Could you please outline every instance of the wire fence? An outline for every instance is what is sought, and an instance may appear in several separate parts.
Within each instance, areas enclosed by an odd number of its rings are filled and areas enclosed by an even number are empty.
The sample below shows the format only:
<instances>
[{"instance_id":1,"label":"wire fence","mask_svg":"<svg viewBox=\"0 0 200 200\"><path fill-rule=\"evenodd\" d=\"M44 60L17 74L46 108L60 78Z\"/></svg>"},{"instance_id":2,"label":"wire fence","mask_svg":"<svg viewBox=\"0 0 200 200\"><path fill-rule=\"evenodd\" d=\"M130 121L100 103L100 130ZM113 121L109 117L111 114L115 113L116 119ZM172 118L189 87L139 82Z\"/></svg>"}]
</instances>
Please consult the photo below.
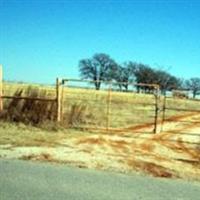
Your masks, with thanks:
<instances>
[{"instance_id":1,"label":"wire fence","mask_svg":"<svg viewBox=\"0 0 200 200\"><path fill-rule=\"evenodd\" d=\"M93 84L95 83L92 81L87 81L81 80L69 79L64 81L64 86L62 89L62 116L62 121L66 122L69 126L74 128L93 129L98 129L117 132L124 131L128 131L135 130L140 131L145 128L145 132L156 132L157 118L156 120L157 111L157 107L158 89L159 89L157 85L147 84L122 83L106 82L101 82L101 90L95 90ZM148 87L152 94L137 94L137 87L144 88ZM128 89L124 90L120 90L119 84L127 84Z\"/></svg>"},{"instance_id":2,"label":"wire fence","mask_svg":"<svg viewBox=\"0 0 200 200\"><path fill-rule=\"evenodd\" d=\"M57 99L55 95L57 90L50 86L32 85L17 83L11 83L3 82L3 88L2 92L3 94L1 99L2 106L0 114L0 118L16 122L22 122L34 124L38 124L43 122L47 120L55 121L57 116Z\"/></svg>"},{"instance_id":3,"label":"wire fence","mask_svg":"<svg viewBox=\"0 0 200 200\"><path fill-rule=\"evenodd\" d=\"M163 100L162 113L161 132L164 132L167 136L166 135L165 140L168 138L173 138L173 140L177 142L177 140L179 144L184 143L195 145L199 148L200 146L200 102L199 100L189 99L183 99L168 97L164 96L162 102ZM182 140L182 137L186 139Z\"/></svg>"},{"instance_id":4,"label":"wire fence","mask_svg":"<svg viewBox=\"0 0 200 200\"><path fill-rule=\"evenodd\" d=\"M141 84L122 82L93 81L73 79L57 79L55 83L51 85L31 84L0 82L0 117L5 117L14 121L21 121L39 123L47 120L56 121L68 128L74 128L96 130L115 132L136 132L155 133L171 131L175 129L182 133L189 133L188 129L195 128L197 133L199 133L200 119L200 101L196 100L175 98L161 95L159 90L159 86L155 84ZM95 90L96 83L101 86L101 90ZM0 78L2 81L2 73L0 73Z\"/></svg>"}]
</instances>

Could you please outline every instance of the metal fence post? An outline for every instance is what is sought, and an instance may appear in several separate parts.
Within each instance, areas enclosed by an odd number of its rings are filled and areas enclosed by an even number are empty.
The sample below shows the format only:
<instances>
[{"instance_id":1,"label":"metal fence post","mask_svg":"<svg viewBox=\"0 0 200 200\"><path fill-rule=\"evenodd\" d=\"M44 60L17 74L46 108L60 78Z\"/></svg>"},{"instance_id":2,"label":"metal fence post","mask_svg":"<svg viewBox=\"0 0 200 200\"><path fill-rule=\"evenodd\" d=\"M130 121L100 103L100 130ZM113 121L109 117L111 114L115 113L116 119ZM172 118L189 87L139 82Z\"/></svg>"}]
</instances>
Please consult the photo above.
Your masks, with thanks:
<instances>
[{"instance_id":1,"label":"metal fence post","mask_svg":"<svg viewBox=\"0 0 200 200\"><path fill-rule=\"evenodd\" d=\"M166 108L166 95L164 95L163 105L162 114L162 120L161 129L161 133L163 131L163 127L165 122Z\"/></svg>"},{"instance_id":2,"label":"metal fence post","mask_svg":"<svg viewBox=\"0 0 200 200\"><path fill-rule=\"evenodd\" d=\"M3 97L2 99L3 95L3 68L1 64L0 66L0 113L3 109Z\"/></svg>"},{"instance_id":3,"label":"metal fence post","mask_svg":"<svg viewBox=\"0 0 200 200\"><path fill-rule=\"evenodd\" d=\"M155 102L155 113L154 128L154 132L155 134L158 133L158 122L159 108L159 87L156 87Z\"/></svg>"}]
</instances>

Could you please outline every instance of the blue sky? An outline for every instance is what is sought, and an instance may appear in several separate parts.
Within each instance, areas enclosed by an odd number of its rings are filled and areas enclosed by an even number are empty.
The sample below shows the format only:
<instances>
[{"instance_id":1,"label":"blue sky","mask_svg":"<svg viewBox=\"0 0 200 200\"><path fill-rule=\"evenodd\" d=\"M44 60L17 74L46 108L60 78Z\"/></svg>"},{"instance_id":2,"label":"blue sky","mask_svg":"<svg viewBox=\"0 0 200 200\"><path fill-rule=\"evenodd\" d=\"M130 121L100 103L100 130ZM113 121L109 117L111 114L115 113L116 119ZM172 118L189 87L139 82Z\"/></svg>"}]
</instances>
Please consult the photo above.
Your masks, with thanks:
<instances>
[{"instance_id":1,"label":"blue sky","mask_svg":"<svg viewBox=\"0 0 200 200\"><path fill-rule=\"evenodd\" d=\"M75 78L79 76L78 67L79 60L83 58L89 58L95 53L107 53L119 63L130 60L145 63L157 68L165 69L175 75L183 78L200 77L200 1L169 0L151 1L112 0L61 0L37 0L33 1L29 0L0 0L0 62L4 67L4 79L11 80L47 83L52 83L57 76Z\"/></svg>"}]
</instances>

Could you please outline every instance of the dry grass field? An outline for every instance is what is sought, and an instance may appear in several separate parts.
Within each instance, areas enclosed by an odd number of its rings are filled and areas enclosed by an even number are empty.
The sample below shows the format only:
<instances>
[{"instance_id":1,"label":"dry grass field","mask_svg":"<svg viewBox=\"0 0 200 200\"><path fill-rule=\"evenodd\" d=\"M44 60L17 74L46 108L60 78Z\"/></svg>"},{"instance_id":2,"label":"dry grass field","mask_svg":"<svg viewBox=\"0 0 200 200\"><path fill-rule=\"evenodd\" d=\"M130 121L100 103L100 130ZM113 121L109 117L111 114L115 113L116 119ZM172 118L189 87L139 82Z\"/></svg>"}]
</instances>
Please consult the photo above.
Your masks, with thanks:
<instances>
[{"instance_id":1,"label":"dry grass field","mask_svg":"<svg viewBox=\"0 0 200 200\"><path fill-rule=\"evenodd\" d=\"M89 127L95 129L108 127L115 129L125 129L130 127L141 126L147 124L154 123L155 113L155 96L151 94L141 94L130 92L129 93L113 91L109 94L109 92L105 90L97 91L93 89L90 84L91 89L77 88L65 87L63 94L63 124L65 127L76 128L85 128ZM35 84L30 85L26 84L4 83L4 95L11 95L16 94L16 91L22 91L19 95L24 96L43 97L51 99L56 98L56 91L54 86L39 85ZM195 110L196 109L200 110L200 101L194 101L183 99L167 98L165 106L169 108ZM183 115L188 115L190 112L182 110L178 111L172 110L167 110L165 113L165 118L167 119L171 117ZM159 106L160 110L158 119L161 123L164 114L162 112L164 100L162 95L159 100ZM21 112L24 101L22 100L15 103ZM40 103L40 105L37 104L36 107L49 107L54 109L54 106ZM5 109L11 100L4 100ZM148 132L152 132L153 130L149 128ZM50 112L49 109L43 111ZM30 104L34 102L29 102Z\"/></svg>"},{"instance_id":2,"label":"dry grass field","mask_svg":"<svg viewBox=\"0 0 200 200\"><path fill-rule=\"evenodd\" d=\"M72 127L82 127L105 128L107 125L107 119L109 114L109 126L112 128L122 128L130 126L135 125L146 123L153 123L154 119L155 105L155 99L153 95L148 95L132 93L116 92L112 92L110 99L111 103L108 102L108 91L103 90L101 91L97 91L93 89L75 88L65 87L63 94L63 119L65 126ZM36 90L37 97L43 97L51 99L56 97L56 92L55 87L51 86L45 87L47 86L34 85L20 84L4 83L4 95L13 95L17 91L23 91L19 96L30 96L30 91ZM5 108L10 102L10 100L5 100L4 102ZM19 104L24 101L18 102ZM108 103L109 105L109 112L108 109Z\"/></svg>"},{"instance_id":3,"label":"dry grass field","mask_svg":"<svg viewBox=\"0 0 200 200\"><path fill-rule=\"evenodd\" d=\"M107 91L100 91L70 88L65 88L64 99L66 107L64 111L65 118L68 128L56 125L49 122L38 127L35 127L21 123L0 122L0 157L14 159L12 158L64 163L81 167L94 168L104 170L116 171L126 173L134 172L150 174L154 176L174 178L181 178L195 180L200 180L200 113L196 111L180 111L170 110L166 112L166 119L162 132L158 134L152 134L153 126L151 123L153 118L154 99L153 95L113 92L112 97L110 126L116 130L106 132L96 129L95 132L83 128L77 129L84 126L99 127L104 127L106 123L106 115L107 109L106 105L107 99ZM179 109L196 110L200 109L200 105L199 101L175 99L169 98L166 103L167 107ZM10 93L20 86L10 84L5 86ZM55 90L50 87L46 93L48 97L53 97ZM161 113L159 127L162 124ZM44 87L40 87L40 90L48 89Z\"/></svg>"}]
</instances>

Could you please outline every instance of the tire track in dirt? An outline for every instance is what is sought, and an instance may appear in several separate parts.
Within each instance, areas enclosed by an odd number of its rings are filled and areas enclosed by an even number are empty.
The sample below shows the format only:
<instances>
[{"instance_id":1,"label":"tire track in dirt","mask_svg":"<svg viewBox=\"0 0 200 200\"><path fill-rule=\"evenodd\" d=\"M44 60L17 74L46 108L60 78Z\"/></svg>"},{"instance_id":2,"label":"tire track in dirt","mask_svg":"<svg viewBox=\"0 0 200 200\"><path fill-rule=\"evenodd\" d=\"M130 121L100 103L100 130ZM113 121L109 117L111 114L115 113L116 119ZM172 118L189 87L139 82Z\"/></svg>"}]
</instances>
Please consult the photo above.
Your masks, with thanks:
<instances>
[{"instance_id":1,"label":"tire track in dirt","mask_svg":"<svg viewBox=\"0 0 200 200\"><path fill-rule=\"evenodd\" d=\"M199 136L199 141L194 142L194 146L191 148L187 143L193 144L191 143L193 142L187 142L187 138L185 138L186 134L181 134L182 130L186 131L187 129L188 135L193 128L197 128L193 123L191 124L184 124L177 128L173 129L172 128L172 132L170 131L165 132L155 135L151 138L146 140L142 145L149 145L151 142L155 144L159 144L179 154L180 156L179 160L185 161L184 160L184 156L188 157L187 161L196 162L200 162L200 151L196 146L198 143L200 147L200 126L199 127L199 135L195 134L196 138L198 138ZM195 117L200 120L200 115L199 113L194 115L195 114L188 115L184 117L183 116L173 117L174 120L181 119L185 119L190 120L194 118ZM178 135L177 134L179 135L178 138L173 138ZM177 124L177 121L173 122ZM172 117L170 120L171 121Z\"/></svg>"}]
</instances>

